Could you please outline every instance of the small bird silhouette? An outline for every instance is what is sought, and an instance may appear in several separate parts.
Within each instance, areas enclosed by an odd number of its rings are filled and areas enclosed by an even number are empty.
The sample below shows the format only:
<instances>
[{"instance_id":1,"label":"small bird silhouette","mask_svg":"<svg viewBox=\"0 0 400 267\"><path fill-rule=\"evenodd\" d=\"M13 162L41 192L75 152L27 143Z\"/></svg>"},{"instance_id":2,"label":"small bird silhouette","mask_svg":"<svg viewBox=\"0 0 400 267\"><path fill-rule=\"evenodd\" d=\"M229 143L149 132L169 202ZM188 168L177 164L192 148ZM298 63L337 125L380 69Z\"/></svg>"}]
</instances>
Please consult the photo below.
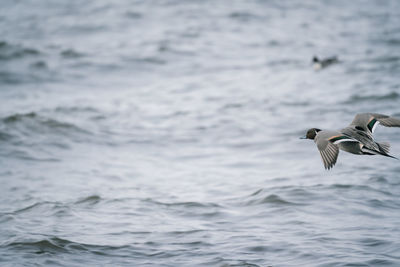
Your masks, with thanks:
<instances>
[{"instance_id":1,"label":"small bird silhouette","mask_svg":"<svg viewBox=\"0 0 400 267\"><path fill-rule=\"evenodd\" d=\"M380 124L387 127L400 127L400 119L381 114L373 113L362 113L356 115L350 125L338 131L330 130L321 130L317 128L312 128L307 131L306 136L300 138L314 140L320 152L325 169L331 169L335 164L338 157L339 149L353 154L362 155L380 155L397 159L396 157L389 155L390 144L386 142L376 142L373 137L373 133L379 123Z\"/></svg>"},{"instance_id":2,"label":"small bird silhouette","mask_svg":"<svg viewBox=\"0 0 400 267\"><path fill-rule=\"evenodd\" d=\"M319 59L318 57L314 56L312 62L313 60L313 66L315 70L319 70L326 67L339 62L336 56L334 57L327 58L323 59Z\"/></svg>"}]
</instances>

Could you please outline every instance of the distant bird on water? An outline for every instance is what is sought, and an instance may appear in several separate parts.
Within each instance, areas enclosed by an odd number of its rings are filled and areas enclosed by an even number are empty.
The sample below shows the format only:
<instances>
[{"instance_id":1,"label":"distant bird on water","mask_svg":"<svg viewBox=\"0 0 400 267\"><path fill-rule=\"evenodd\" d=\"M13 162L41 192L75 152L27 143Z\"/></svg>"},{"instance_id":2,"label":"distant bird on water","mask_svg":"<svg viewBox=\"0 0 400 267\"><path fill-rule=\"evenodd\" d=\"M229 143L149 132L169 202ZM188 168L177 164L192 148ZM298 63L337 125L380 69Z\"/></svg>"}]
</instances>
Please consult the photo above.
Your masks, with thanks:
<instances>
[{"instance_id":1,"label":"distant bird on water","mask_svg":"<svg viewBox=\"0 0 400 267\"><path fill-rule=\"evenodd\" d=\"M373 133L379 123L380 124L387 127L400 127L400 119L381 114L373 113L362 113L356 115L350 125L338 131L332 130L321 130L317 128L312 128L307 131L306 136L300 138L314 140L320 152L325 169L331 169L335 164L338 157L339 149L353 154L364 155L380 155L397 159L393 156L389 155L390 144L386 142L376 142L373 137Z\"/></svg>"},{"instance_id":2,"label":"distant bird on water","mask_svg":"<svg viewBox=\"0 0 400 267\"><path fill-rule=\"evenodd\" d=\"M314 56L312 62L313 60L313 66L315 70L319 70L333 64L338 62L337 56L328 58L322 59L317 58L319 57Z\"/></svg>"}]
</instances>

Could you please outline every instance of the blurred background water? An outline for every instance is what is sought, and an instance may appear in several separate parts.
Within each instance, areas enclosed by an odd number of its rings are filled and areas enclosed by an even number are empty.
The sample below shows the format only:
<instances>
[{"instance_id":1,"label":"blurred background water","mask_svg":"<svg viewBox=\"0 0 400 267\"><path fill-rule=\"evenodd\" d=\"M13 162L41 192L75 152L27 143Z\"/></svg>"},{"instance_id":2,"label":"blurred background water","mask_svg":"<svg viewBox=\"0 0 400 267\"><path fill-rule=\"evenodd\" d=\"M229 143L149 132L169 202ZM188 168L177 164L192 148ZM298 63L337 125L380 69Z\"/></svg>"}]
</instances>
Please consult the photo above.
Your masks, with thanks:
<instances>
[{"instance_id":1,"label":"blurred background water","mask_svg":"<svg viewBox=\"0 0 400 267\"><path fill-rule=\"evenodd\" d=\"M309 128L338 129L349 124L357 112L377 112L400 117L400 1L257 1L184 1L170 0L148 1L97 1L1 0L0 8L0 266L400 266L400 164L396 160L375 156L357 156L341 152L334 170L325 171L314 142L297 139ZM377 140L392 142L392 155L400 156L400 129L380 127L376 133ZM318 72L312 69L311 60L314 55L323 57L337 55L340 63Z\"/></svg>"}]
</instances>

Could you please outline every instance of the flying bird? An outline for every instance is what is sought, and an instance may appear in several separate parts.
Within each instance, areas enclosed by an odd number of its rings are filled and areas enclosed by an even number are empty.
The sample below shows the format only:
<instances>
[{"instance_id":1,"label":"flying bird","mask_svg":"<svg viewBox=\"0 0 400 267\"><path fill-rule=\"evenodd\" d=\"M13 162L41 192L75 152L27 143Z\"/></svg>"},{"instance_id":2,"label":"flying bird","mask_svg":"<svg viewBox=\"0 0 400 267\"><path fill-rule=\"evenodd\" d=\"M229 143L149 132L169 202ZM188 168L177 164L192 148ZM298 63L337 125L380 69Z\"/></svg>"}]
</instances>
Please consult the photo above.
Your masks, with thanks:
<instances>
[{"instance_id":1,"label":"flying bird","mask_svg":"<svg viewBox=\"0 0 400 267\"><path fill-rule=\"evenodd\" d=\"M319 57L314 56L312 62L313 60L313 66L315 70L319 70L333 64L338 62L337 56L328 58L322 59L317 58Z\"/></svg>"},{"instance_id":2,"label":"flying bird","mask_svg":"<svg viewBox=\"0 0 400 267\"><path fill-rule=\"evenodd\" d=\"M381 114L373 113L362 113L356 115L350 125L338 131L332 130L323 130L316 128L312 128L307 131L306 136L300 138L314 140L320 152L325 169L331 169L336 163L340 149L353 154L362 155L380 155L397 159L397 158L389 154L390 144L386 142L376 142L373 137L373 134L378 124L388 127L400 127L400 119Z\"/></svg>"}]
</instances>

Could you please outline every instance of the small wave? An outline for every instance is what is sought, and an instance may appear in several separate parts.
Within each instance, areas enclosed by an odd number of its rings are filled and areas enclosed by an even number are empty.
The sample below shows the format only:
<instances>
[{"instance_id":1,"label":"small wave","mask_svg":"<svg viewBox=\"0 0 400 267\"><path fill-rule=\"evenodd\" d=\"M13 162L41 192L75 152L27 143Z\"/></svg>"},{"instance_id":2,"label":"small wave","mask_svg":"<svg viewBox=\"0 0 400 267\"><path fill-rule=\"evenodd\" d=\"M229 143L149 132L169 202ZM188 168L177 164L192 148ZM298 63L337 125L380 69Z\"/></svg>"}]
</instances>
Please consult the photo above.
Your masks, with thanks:
<instances>
[{"instance_id":1,"label":"small wave","mask_svg":"<svg viewBox=\"0 0 400 267\"><path fill-rule=\"evenodd\" d=\"M304 188L294 188L289 191L291 196L301 197L305 198L304 197L308 198L315 197L315 194L312 192Z\"/></svg>"},{"instance_id":2,"label":"small wave","mask_svg":"<svg viewBox=\"0 0 400 267\"><path fill-rule=\"evenodd\" d=\"M376 208L380 208L395 209L395 210L399 209L399 204L393 201L389 200L383 200L385 201L378 199L372 199L368 201L368 204L372 207Z\"/></svg>"},{"instance_id":3,"label":"small wave","mask_svg":"<svg viewBox=\"0 0 400 267\"><path fill-rule=\"evenodd\" d=\"M11 139L12 137L13 136L7 133L3 132L0 131L0 141L7 141Z\"/></svg>"},{"instance_id":4,"label":"small wave","mask_svg":"<svg viewBox=\"0 0 400 267\"><path fill-rule=\"evenodd\" d=\"M194 229L195 230L179 231L173 231L166 233L169 235L176 237L181 237L189 235L191 235L204 232L204 230Z\"/></svg>"},{"instance_id":5,"label":"small wave","mask_svg":"<svg viewBox=\"0 0 400 267\"><path fill-rule=\"evenodd\" d=\"M282 59L278 60L275 60L269 61L268 60L267 65L271 67L282 66L293 66L300 65L300 62L295 60L287 59Z\"/></svg>"},{"instance_id":6,"label":"small wave","mask_svg":"<svg viewBox=\"0 0 400 267\"><path fill-rule=\"evenodd\" d=\"M32 204L28 206L15 211L14 210L14 214L25 213L23 212L29 211L44 204L44 203L37 202L37 203Z\"/></svg>"},{"instance_id":7,"label":"small wave","mask_svg":"<svg viewBox=\"0 0 400 267\"><path fill-rule=\"evenodd\" d=\"M0 213L0 224L12 221L16 220L15 219L15 218L12 214L6 213Z\"/></svg>"},{"instance_id":8,"label":"small wave","mask_svg":"<svg viewBox=\"0 0 400 267\"><path fill-rule=\"evenodd\" d=\"M131 62L138 63L156 65L164 65L168 62L167 61L159 57L155 56L148 56L146 57L133 57L129 58L125 57L121 60L123 60L127 62Z\"/></svg>"},{"instance_id":9,"label":"small wave","mask_svg":"<svg viewBox=\"0 0 400 267\"><path fill-rule=\"evenodd\" d=\"M229 18L243 22L259 18L260 17L252 13L243 11L235 11L237 12L233 12L228 15Z\"/></svg>"},{"instance_id":10,"label":"small wave","mask_svg":"<svg viewBox=\"0 0 400 267\"><path fill-rule=\"evenodd\" d=\"M87 138L92 137L91 132L72 123L62 121L39 115L33 111L29 113L15 114L0 119L0 130L2 134L0 136L0 142L7 141L14 148L6 153L9 156L26 160L41 161L60 161L56 154L48 150L44 146L56 147L63 150L69 149L71 142L81 142L93 140Z\"/></svg>"},{"instance_id":11,"label":"small wave","mask_svg":"<svg viewBox=\"0 0 400 267\"><path fill-rule=\"evenodd\" d=\"M192 247L196 249L199 249L199 247L210 247L212 244L208 242L202 241L193 241L189 242L171 242L170 245L175 246L181 246L189 248Z\"/></svg>"},{"instance_id":12,"label":"small wave","mask_svg":"<svg viewBox=\"0 0 400 267\"><path fill-rule=\"evenodd\" d=\"M273 189L274 193L270 193L271 189L268 190L264 189L259 189L251 194L244 198L243 205L257 205L268 204L278 206L303 205L307 205L306 200L315 195L310 191L305 188L299 188L291 186L284 186L282 187L274 187ZM288 200L284 197L282 197L282 194L278 194L275 192L283 192L284 195L290 197L291 201ZM298 199L294 202L293 199Z\"/></svg>"},{"instance_id":13,"label":"small wave","mask_svg":"<svg viewBox=\"0 0 400 267\"><path fill-rule=\"evenodd\" d=\"M29 130L36 129L40 132L44 131L43 125L48 129L61 130L70 130L81 133L88 133L88 131L81 128L71 123L63 122L53 119L41 116L34 112L30 112L28 113L19 113L8 116L2 119L2 122L9 126L17 124L22 124L27 126L29 125ZM35 127L35 123L36 125L38 127Z\"/></svg>"},{"instance_id":14,"label":"small wave","mask_svg":"<svg viewBox=\"0 0 400 267\"><path fill-rule=\"evenodd\" d=\"M37 70L43 69L47 69L48 67L45 61L39 60L41 61L37 61L31 64L30 65L31 68Z\"/></svg>"},{"instance_id":15,"label":"small wave","mask_svg":"<svg viewBox=\"0 0 400 267\"><path fill-rule=\"evenodd\" d=\"M79 200L74 203L77 204L87 204L94 205L100 202L103 199L100 196L96 195L91 195L93 196L89 196Z\"/></svg>"},{"instance_id":16,"label":"small wave","mask_svg":"<svg viewBox=\"0 0 400 267\"><path fill-rule=\"evenodd\" d=\"M368 191L380 193L387 195L393 195L389 192L380 190L373 187L369 185L359 184L342 184L337 183L333 184L318 184L311 187L314 190L329 190L334 189L346 191L354 191L352 190L361 191Z\"/></svg>"},{"instance_id":17,"label":"small wave","mask_svg":"<svg viewBox=\"0 0 400 267\"><path fill-rule=\"evenodd\" d=\"M400 57L398 56L381 56L383 57L379 57L372 60L373 62L380 63L388 63L400 61Z\"/></svg>"},{"instance_id":18,"label":"small wave","mask_svg":"<svg viewBox=\"0 0 400 267\"><path fill-rule=\"evenodd\" d=\"M222 111L234 109L239 109L243 108L244 104L240 103L228 103L224 105L219 109Z\"/></svg>"},{"instance_id":19,"label":"small wave","mask_svg":"<svg viewBox=\"0 0 400 267\"><path fill-rule=\"evenodd\" d=\"M15 215L18 214L30 212L37 212L38 210L42 210L46 212L56 213L67 208L64 204L57 202L44 201L40 202L36 202L32 204L14 211L11 214Z\"/></svg>"},{"instance_id":20,"label":"small wave","mask_svg":"<svg viewBox=\"0 0 400 267\"><path fill-rule=\"evenodd\" d=\"M64 50L60 53L62 57L66 58L70 58L70 59L83 57L85 55L82 53L80 53L72 49L66 49L68 50Z\"/></svg>"},{"instance_id":21,"label":"small wave","mask_svg":"<svg viewBox=\"0 0 400 267\"><path fill-rule=\"evenodd\" d=\"M50 127L51 128L60 128L73 129L77 131L86 133L88 132L80 128L73 124L64 122L61 122L57 120L51 119L46 119L40 122L45 125Z\"/></svg>"},{"instance_id":22,"label":"small wave","mask_svg":"<svg viewBox=\"0 0 400 267\"><path fill-rule=\"evenodd\" d=\"M34 112L29 112L31 113L20 114L16 114L8 116L3 119L3 122L8 123L13 123L21 120L25 118L36 118L37 116L38 115Z\"/></svg>"},{"instance_id":23,"label":"small wave","mask_svg":"<svg viewBox=\"0 0 400 267\"><path fill-rule=\"evenodd\" d=\"M332 184L331 186L332 188L345 189L351 189L359 186L355 185L347 184ZM368 188L367 186L361 188L364 188L362 189Z\"/></svg>"},{"instance_id":24,"label":"small wave","mask_svg":"<svg viewBox=\"0 0 400 267\"><path fill-rule=\"evenodd\" d=\"M263 193L263 189L260 189L256 191L249 196L256 196L260 194L262 191Z\"/></svg>"},{"instance_id":25,"label":"small wave","mask_svg":"<svg viewBox=\"0 0 400 267\"><path fill-rule=\"evenodd\" d=\"M391 101L399 99L400 95L399 93L395 92L390 92L390 93L382 95L352 95L347 101L343 102L347 104L362 102L371 101L385 101L389 100Z\"/></svg>"},{"instance_id":26,"label":"small wave","mask_svg":"<svg viewBox=\"0 0 400 267\"><path fill-rule=\"evenodd\" d=\"M393 243L386 240L382 240L373 238L364 238L358 241L365 246L372 247L387 246L391 246L392 244Z\"/></svg>"},{"instance_id":27,"label":"small wave","mask_svg":"<svg viewBox=\"0 0 400 267\"><path fill-rule=\"evenodd\" d=\"M32 82L37 82L42 80L45 78L36 75L32 73L25 73L17 72L19 73L14 72L4 71L0 71L0 83L13 85L18 84Z\"/></svg>"},{"instance_id":28,"label":"small wave","mask_svg":"<svg viewBox=\"0 0 400 267\"><path fill-rule=\"evenodd\" d=\"M12 242L5 246L18 250L23 251L32 251L39 254L44 253L70 252L79 251L89 251L93 253L98 254L105 255L111 251L127 248L129 246L116 246L102 245L88 244L76 242L54 236L50 237L35 241L22 241Z\"/></svg>"},{"instance_id":29,"label":"small wave","mask_svg":"<svg viewBox=\"0 0 400 267\"><path fill-rule=\"evenodd\" d=\"M268 46L271 47L281 47L285 45L285 43L283 43L283 42L279 40L274 39L269 41L265 44Z\"/></svg>"},{"instance_id":30,"label":"small wave","mask_svg":"<svg viewBox=\"0 0 400 267\"><path fill-rule=\"evenodd\" d=\"M84 116L90 119L91 120L101 120L107 118L106 115L99 110L95 108L87 106L88 107L82 106L59 106L54 109L48 110L45 111L51 112L55 112L59 114L65 115L69 117L73 116L75 115L80 117Z\"/></svg>"},{"instance_id":31,"label":"small wave","mask_svg":"<svg viewBox=\"0 0 400 267\"><path fill-rule=\"evenodd\" d=\"M46 252L63 252L68 251L63 247L65 243L67 243L65 240L57 238L53 238L51 239L46 239L37 241L29 242L14 242L8 245L8 247L13 247L14 249L21 250L33 250L38 254Z\"/></svg>"},{"instance_id":32,"label":"small wave","mask_svg":"<svg viewBox=\"0 0 400 267\"><path fill-rule=\"evenodd\" d=\"M137 59L139 61L145 63L155 64L159 65L163 65L167 63L167 61L160 58L154 57L145 57Z\"/></svg>"},{"instance_id":33,"label":"small wave","mask_svg":"<svg viewBox=\"0 0 400 267\"><path fill-rule=\"evenodd\" d=\"M386 40L386 43L390 45L396 46L400 45L400 39L392 39L394 38Z\"/></svg>"},{"instance_id":34,"label":"small wave","mask_svg":"<svg viewBox=\"0 0 400 267\"><path fill-rule=\"evenodd\" d=\"M286 200L279 196L275 194L271 194L264 197L261 197L249 200L245 202L245 206L257 205L268 204L280 206L292 205L296 205L297 204ZM256 196L259 194L255 195Z\"/></svg>"},{"instance_id":35,"label":"small wave","mask_svg":"<svg viewBox=\"0 0 400 267\"><path fill-rule=\"evenodd\" d=\"M208 264L208 266L212 266L216 264L214 263L218 263L221 264L220 267L261 267L261 265L256 265L258 264L251 263L245 260L239 260L227 259L220 257L216 258L215 258L212 263ZM268 265L268 266L265 267L273 267Z\"/></svg>"},{"instance_id":36,"label":"small wave","mask_svg":"<svg viewBox=\"0 0 400 267\"><path fill-rule=\"evenodd\" d=\"M374 259L370 260L364 264L359 266L397 266L398 264L398 262L393 261L385 259L377 258L379 259ZM346 266L350 266L351 265L344 265ZM353 265L351 266L356 266L357 265Z\"/></svg>"},{"instance_id":37,"label":"small wave","mask_svg":"<svg viewBox=\"0 0 400 267\"><path fill-rule=\"evenodd\" d=\"M186 48L188 49L181 49L177 47L174 47L170 45L166 42L164 41L160 41L158 47L158 51L161 53L169 53L174 55L183 56L192 56L196 55L196 51L192 49Z\"/></svg>"},{"instance_id":38,"label":"small wave","mask_svg":"<svg viewBox=\"0 0 400 267\"><path fill-rule=\"evenodd\" d=\"M279 248L271 246L260 245L256 245L256 246L247 247L246 249L251 252L256 252L254 253L263 252L274 252L274 253L283 251L284 250L283 248Z\"/></svg>"},{"instance_id":39,"label":"small wave","mask_svg":"<svg viewBox=\"0 0 400 267\"><path fill-rule=\"evenodd\" d=\"M125 14L126 17L132 19L138 19L142 18L143 15L141 13L132 11L127 11Z\"/></svg>"},{"instance_id":40,"label":"small wave","mask_svg":"<svg viewBox=\"0 0 400 267\"><path fill-rule=\"evenodd\" d=\"M282 104L287 106L300 107L305 107L310 106L310 102L308 101L282 101Z\"/></svg>"},{"instance_id":41,"label":"small wave","mask_svg":"<svg viewBox=\"0 0 400 267\"><path fill-rule=\"evenodd\" d=\"M21 159L23 160L41 162L59 162L60 160L59 158L51 157L52 156L40 155L40 154L40 153L36 153L33 151L30 152L18 149L16 149L6 154L8 157ZM60 145L56 144L54 145L58 145L59 146ZM39 154L39 155L37 155L35 154Z\"/></svg>"},{"instance_id":42,"label":"small wave","mask_svg":"<svg viewBox=\"0 0 400 267\"><path fill-rule=\"evenodd\" d=\"M370 178L367 180L371 183L386 184L390 183L389 182L385 177L381 176L375 176Z\"/></svg>"},{"instance_id":43,"label":"small wave","mask_svg":"<svg viewBox=\"0 0 400 267\"><path fill-rule=\"evenodd\" d=\"M97 110L93 108L89 107L58 107L54 109L56 110L54 111L62 113L69 114L72 112L97 112Z\"/></svg>"},{"instance_id":44,"label":"small wave","mask_svg":"<svg viewBox=\"0 0 400 267\"><path fill-rule=\"evenodd\" d=\"M76 24L69 25L65 25L66 27L61 30L63 31L68 34L68 33L78 35L92 34L100 32L107 30L108 25L106 24L97 24L80 23L76 23Z\"/></svg>"},{"instance_id":45,"label":"small wave","mask_svg":"<svg viewBox=\"0 0 400 267\"><path fill-rule=\"evenodd\" d=\"M5 60L3 61L9 60L22 58L28 56L36 56L41 54L40 51L36 50L37 49L23 47L19 45L16 45L10 44L4 41L0 41L0 60Z\"/></svg>"},{"instance_id":46,"label":"small wave","mask_svg":"<svg viewBox=\"0 0 400 267\"><path fill-rule=\"evenodd\" d=\"M327 186L330 188L344 190L350 190L365 191L369 191L379 193L387 196L391 196L392 194L390 192L374 188L368 185L349 184L334 184Z\"/></svg>"},{"instance_id":47,"label":"small wave","mask_svg":"<svg viewBox=\"0 0 400 267\"><path fill-rule=\"evenodd\" d=\"M151 199L144 199L145 202L149 203L166 208L171 211L177 213L181 216L197 217L199 216L203 218L209 218L221 216L222 212L220 210L221 206L217 204L213 203L209 203L191 202L192 201L186 202L169 202L169 203L158 201Z\"/></svg>"},{"instance_id":48,"label":"small wave","mask_svg":"<svg viewBox=\"0 0 400 267\"><path fill-rule=\"evenodd\" d=\"M213 203L208 203L190 202L177 202L169 203L158 201L151 199L147 199L144 201L149 202L158 205L169 207L182 207L180 206L191 208L202 208L217 207L221 207L217 204Z\"/></svg>"}]
</instances>

